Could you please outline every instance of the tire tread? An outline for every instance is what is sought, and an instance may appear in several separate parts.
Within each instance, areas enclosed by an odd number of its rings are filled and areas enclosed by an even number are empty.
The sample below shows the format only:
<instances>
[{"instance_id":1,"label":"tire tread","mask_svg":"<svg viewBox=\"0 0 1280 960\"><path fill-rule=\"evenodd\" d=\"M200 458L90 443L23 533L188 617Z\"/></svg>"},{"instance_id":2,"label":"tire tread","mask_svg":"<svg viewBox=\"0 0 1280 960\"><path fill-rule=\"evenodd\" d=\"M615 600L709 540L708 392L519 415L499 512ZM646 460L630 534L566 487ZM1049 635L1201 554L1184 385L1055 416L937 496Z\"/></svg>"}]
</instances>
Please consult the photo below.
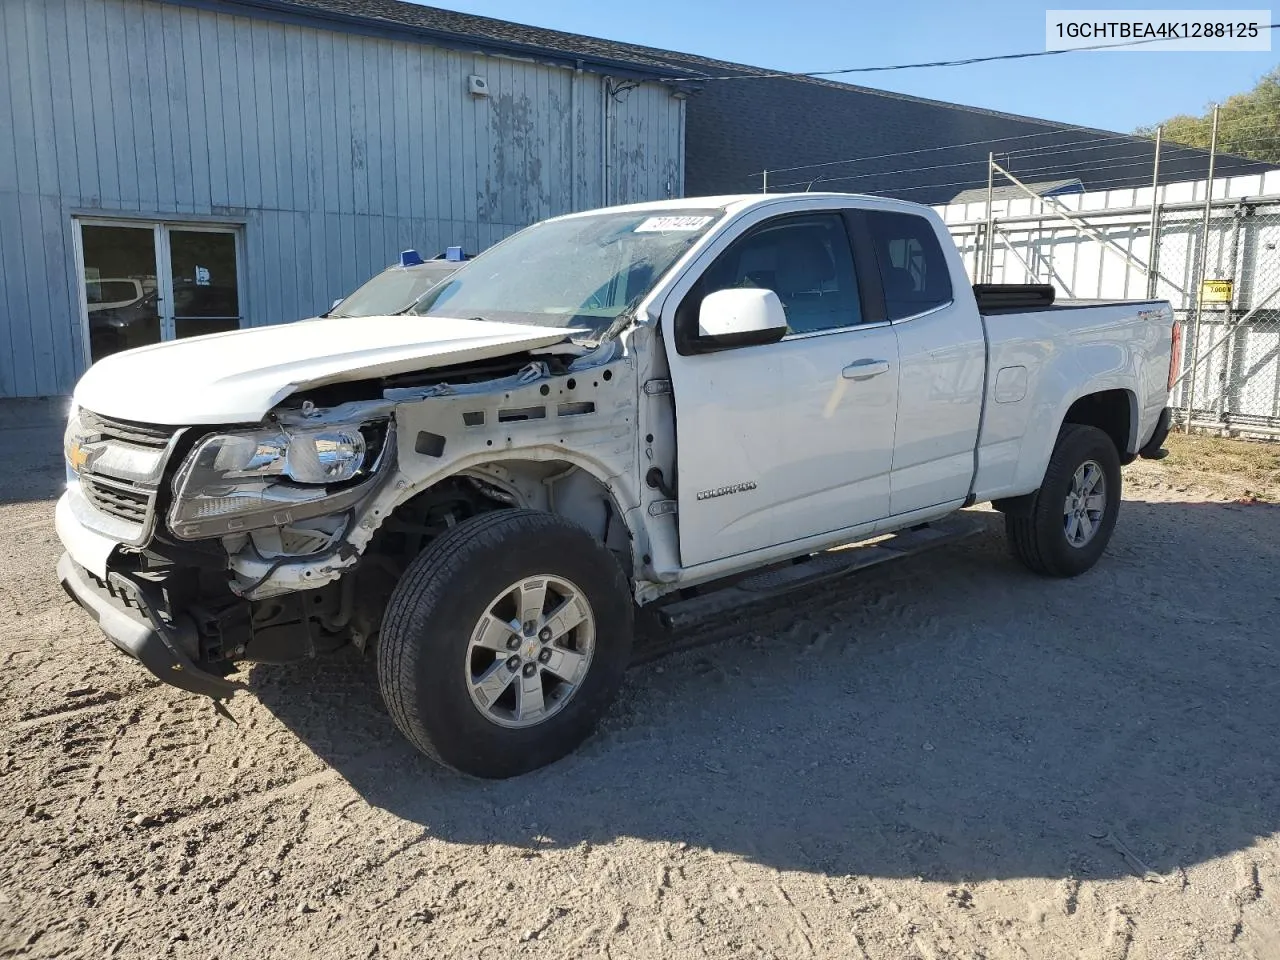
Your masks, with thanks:
<instances>
[{"instance_id":1,"label":"tire tread","mask_svg":"<svg viewBox=\"0 0 1280 960\"><path fill-rule=\"evenodd\" d=\"M476 554L498 547L514 533L535 533L548 528L563 529L567 522L556 515L528 509L501 509L462 521L430 543L407 568L388 603L378 643L377 662L379 683L387 708L396 726L416 748L441 765L457 770L441 753L427 731L427 726L415 706L423 701L418 686L418 660L424 648L415 640L428 629L426 612L434 608L442 591L460 567L465 567ZM619 564L613 563L614 586L629 595L629 588Z\"/></svg>"},{"instance_id":2,"label":"tire tread","mask_svg":"<svg viewBox=\"0 0 1280 960\"><path fill-rule=\"evenodd\" d=\"M1033 493L1027 508L1018 514L1006 513L1005 518L1006 535L1012 553L1017 560L1034 573L1044 576L1065 577L1079 573L1060 562L1049 548L1045 531L1051 521L1061 524L1061 516L1047 517L1044 511L1050 508L1041 500L1044 489L1055 489L1075 471L1079 455L1073 455L1073 448L1104 443L1114 452L1112 441L1104 432L1090 425L1067 423L1061 429L1040 488ZM1121 492L1118 486L1107 495L1120 498ZM1119 454L1115 453L1118 471ZM1109 539L1110 530L1104 534Z\"/></svg>"}]
</instances>

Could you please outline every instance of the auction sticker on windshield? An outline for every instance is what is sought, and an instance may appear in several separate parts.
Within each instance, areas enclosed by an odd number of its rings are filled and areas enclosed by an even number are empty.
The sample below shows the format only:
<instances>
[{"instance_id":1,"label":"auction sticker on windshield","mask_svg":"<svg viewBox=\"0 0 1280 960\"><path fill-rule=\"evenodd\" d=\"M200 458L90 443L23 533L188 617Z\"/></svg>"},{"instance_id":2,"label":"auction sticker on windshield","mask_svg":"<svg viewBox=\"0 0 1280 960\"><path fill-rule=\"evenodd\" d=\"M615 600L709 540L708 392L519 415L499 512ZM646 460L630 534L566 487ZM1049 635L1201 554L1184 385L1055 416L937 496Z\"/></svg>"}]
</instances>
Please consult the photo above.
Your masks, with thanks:
<instances>
[{"instance_id":1,"label":"auction sticker on windshield","mask_svg":"<svg viewBox=\"0 0 1280 960\"><path fill-rule=\"evenodd\" d=\"M697 231L701 229L713 219L711 216L654 216L646 219L636 226L633 232Z\"/></svg>"}]
</instances>

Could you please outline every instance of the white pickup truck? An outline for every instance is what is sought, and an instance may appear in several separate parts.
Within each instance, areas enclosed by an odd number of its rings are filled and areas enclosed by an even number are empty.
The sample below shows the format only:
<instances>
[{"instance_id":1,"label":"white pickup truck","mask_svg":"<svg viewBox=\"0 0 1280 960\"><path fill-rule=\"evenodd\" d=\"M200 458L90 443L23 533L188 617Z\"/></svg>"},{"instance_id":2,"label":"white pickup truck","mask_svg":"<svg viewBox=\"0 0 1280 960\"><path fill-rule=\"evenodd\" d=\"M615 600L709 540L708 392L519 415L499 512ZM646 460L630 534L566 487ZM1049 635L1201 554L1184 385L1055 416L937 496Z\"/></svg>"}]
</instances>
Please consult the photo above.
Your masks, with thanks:
<instances>
[{"instance_id":1,"label":"white pickup truck","mask_svg":"<svg viewBox=\"0 0 1280 960\"><path fill-rule=\"evenodd\" d=\"M562 757L585 738L617 690L631 653L635 605L655 604L677 623L682 604L715 610L717 592L796 583L858 565L846 545L923 529L965 506L991 500L1003 513L1014 555L1039 575L1072 576L1091 568L1107 545L1121 504L1121 464L1162 454L1175 361L1173 313L1165 302L1053 304L1051 287L973 287L942 223L927 207L839 193L695 198L596 210L537 223L479 256L400 315L269 326L140 348L101 360L78 382L65 440L69 484L56 509L61 581L116 645L172 685L220 698L245 685L232 677L239 661L281 662L352 644L375 649L380 684L393 721L414 745L444 764L480 777L509 777Z\"/></svg>"}]
</instances>

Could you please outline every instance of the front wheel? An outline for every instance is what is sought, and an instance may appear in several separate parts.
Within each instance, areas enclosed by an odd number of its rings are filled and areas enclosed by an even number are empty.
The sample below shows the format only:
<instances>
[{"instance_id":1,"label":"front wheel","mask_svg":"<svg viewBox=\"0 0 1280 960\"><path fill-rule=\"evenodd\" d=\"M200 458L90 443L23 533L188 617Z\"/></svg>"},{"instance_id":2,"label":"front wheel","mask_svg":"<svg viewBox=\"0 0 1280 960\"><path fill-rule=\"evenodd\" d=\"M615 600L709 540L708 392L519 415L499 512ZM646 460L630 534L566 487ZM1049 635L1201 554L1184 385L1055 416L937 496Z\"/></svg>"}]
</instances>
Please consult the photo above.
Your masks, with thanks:
<instances>
[{"instance_id":1,"label":"front wheel","mask_svg":"<svg viewBox=\"0 0 1280 960\"><path fill-rule=\"evenodd\" d=\"M627 582L614 556L582 528L555 515L525 510L502 510L464 521L431 543L408 568L389 601L378 646L379 681L391 716L404 735L428 756L463 773L490 778L510 777L540 767L567 754L586 738L616 693L631 655L633 608Z\"/></svg>"},{"instance_id":2,"label":"front wheel","mask_svg":"<svg viewBox=\"0 0 1280 960\"><path fill-rule=\"evenodd\" d=\"M1097 562L1112 536L1121 501L1121 475L1118 451L1110 437L1097 427L1068 423L1062 428L1041 486L1022 509L1005 515L1006 534L1014 556L1033 572L1046 576L1071 577L1087 571Z\"/></svg>"}]
</instances>

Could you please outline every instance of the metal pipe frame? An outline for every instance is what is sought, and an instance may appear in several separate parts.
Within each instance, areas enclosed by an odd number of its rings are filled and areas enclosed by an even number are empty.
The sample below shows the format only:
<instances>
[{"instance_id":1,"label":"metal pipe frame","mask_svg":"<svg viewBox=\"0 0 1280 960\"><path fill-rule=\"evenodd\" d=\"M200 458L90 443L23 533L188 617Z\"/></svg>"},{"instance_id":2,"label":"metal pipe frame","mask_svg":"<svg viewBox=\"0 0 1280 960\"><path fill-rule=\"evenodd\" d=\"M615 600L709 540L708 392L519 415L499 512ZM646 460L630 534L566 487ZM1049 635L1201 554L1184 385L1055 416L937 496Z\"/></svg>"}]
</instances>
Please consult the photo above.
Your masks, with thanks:
<instances>
[{"instance_id":1,"label":"metal pipe frame","mask_svg":"<svg viewBox=\"0 0 1280 960\"><path fill-rule=\"evenodd\" d=\"M1207 263L1209 235L1211 218L1213 186L1215 170L1216 148L1219 123L1219 106L1215 103L1213 112L1208 174L1203 218L1201 248L1195 284L1196 306L1193 334L1194 346L1193 345L1194 368L1199 365L1200 347L1200 338L1203 310L1203 285ZM1194 406L1196 382L1194 376L1188 383L1185 409L1184 432L1190 432L1190 422Z\"/></svg>"}]
</instances>

